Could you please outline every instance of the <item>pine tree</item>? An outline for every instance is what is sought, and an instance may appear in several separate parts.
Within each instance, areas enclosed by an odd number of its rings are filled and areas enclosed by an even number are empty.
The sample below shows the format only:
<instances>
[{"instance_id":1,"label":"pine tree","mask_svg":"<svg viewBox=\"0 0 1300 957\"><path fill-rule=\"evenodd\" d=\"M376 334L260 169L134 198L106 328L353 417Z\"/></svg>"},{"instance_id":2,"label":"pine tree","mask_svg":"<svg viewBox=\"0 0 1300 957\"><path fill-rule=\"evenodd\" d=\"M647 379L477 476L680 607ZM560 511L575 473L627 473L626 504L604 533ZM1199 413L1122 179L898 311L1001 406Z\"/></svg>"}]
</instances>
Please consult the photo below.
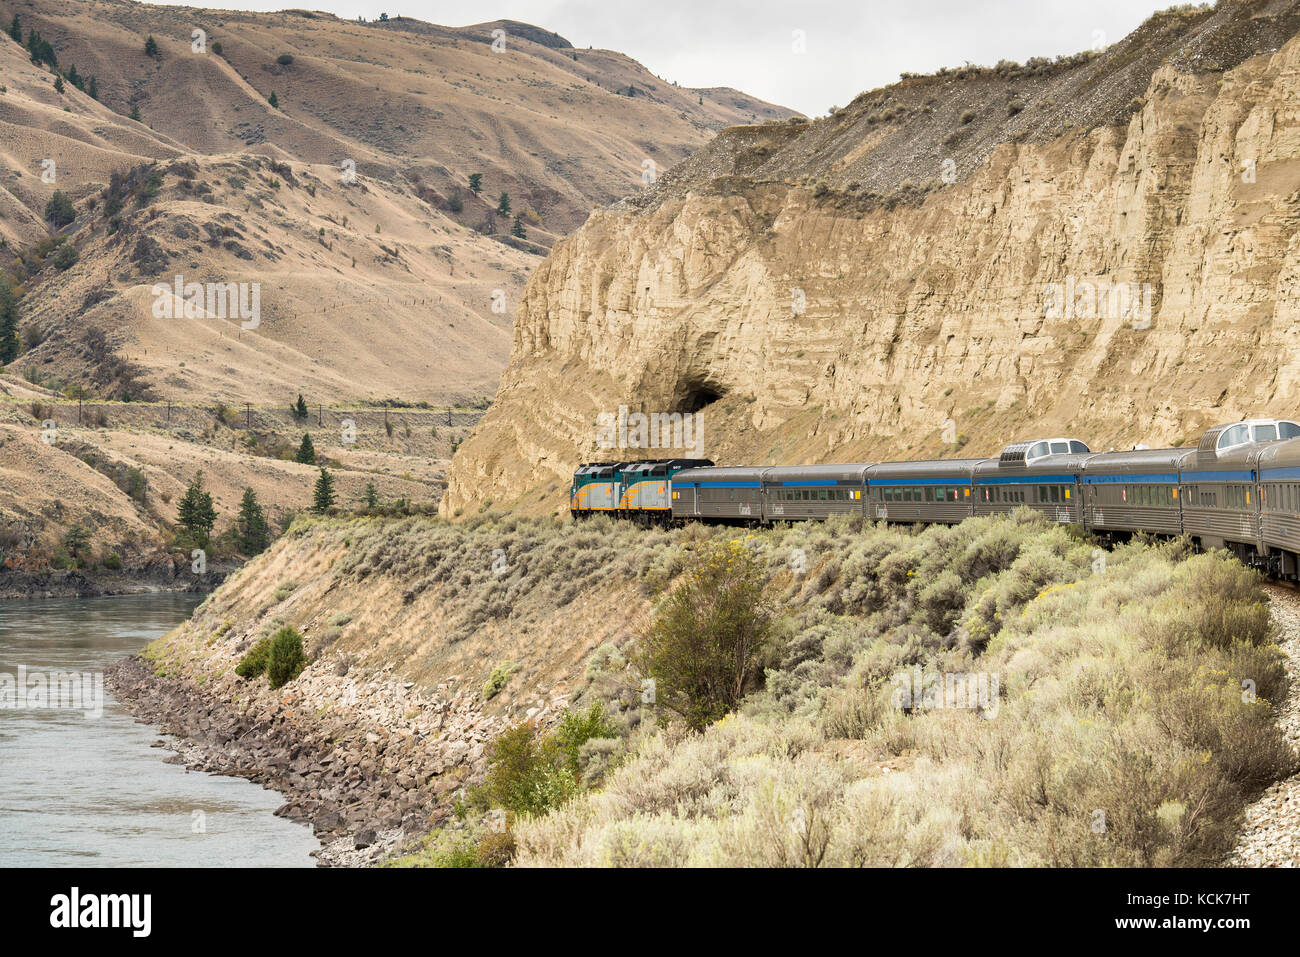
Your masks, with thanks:
<instances>
[{"instance_id":1,"label":"pine tree","mask_svg":"<svg viewBox=\"0 0 1300 957\"><path fill-rule=\"evenodd\" d=\"M62 76L56 76L54 83L54 90L59 93L64 93L64 85Z\"/></svg>"},{"instance_id":2,"label":"pine tree","mask_svg":"<svg viewBox=\"0 0 1300 957\"><path fill-rule=\"evenodd\" d=\"M246 488L242 497L236 525L236 535L240 549L245 555L252 556L264 551L269 545L270 539L269 527L263 510L252 488Z\"/></svg>"},{"instance_id":3,"label":"pine tree","mask_svg":"<svg viewBox=\"0 0 1300 957\"><path fill-rule=\"evenodd\" d=\"M527 237L527 232L519 216L515 216L511 232L512 235L522 239Z\"/></svg>"},{"instance_id":4,"label":"pine tree","mask_svg":"<svg viewBox=\"0 0 1300 957\"><path fill-rule=\"evenodd\" d=\"M469 175L469 189L476 195L480 194L482 189L482 173L474 173Z\"/></svg>"},{"instance_id":5,"label":"pine tree","mask_svg":"<svg viewBox=\"0 0 1300 957\"><path fill-rule=\"evenodd\" d=\"M178 521L189 539L200 548L206 548L217 517L211 494L204 490L201 470L188 488L178 507Z\"/></svg>"},{"instance_id":6,"label":"pine tree","mask_svg":"<svg viewBox=\"0 0 1300 957\"><path fill-rule=\"evenodd\" d=\"M372 482L368 482L366 486L363 498L363 504L366 509L372 510L378 508L378 497L376 488Z\"/></svg>"},{"instance_id":7,"label":"pine tree","mask_svg":"<svg viewBox=\"0 0 1300 957\"><path fill-rule=\"evenodd\" d=\"M302 464L316 465L316 455L312 441L308 433L304 433L300 447L295 457L295 461Z\"/></svg>"},{"instance_id":8,"label":"pine tree","mask_svg":"<svg viewBox=\"0 0 1300 957\"><path fill-rule=\"evenodd\" d=\"M153 36L149 35L146 40L144 49L147 56L152 57L157 57L159 50L157 43Z\"/></svg>"},{"instance_id":9,"label":"pine tree","mask_svg":"<svg viewBox=\"0 0 1300 957\"><path fill-rule=\"evenodd\" d=\"M45 218L51 222L56 229L73 222L76 217L76 210L70 198L64 192L56 191L47 203L44 212ZM57 83L56 89L60 87Z\"/></svg>"},{"instance_id":10,"label":"pine tree","mask_svg":"<svg viewBox=\"0 0 1300 957\"><path fill-rule=\"evenodd\" d=\"M0 271L0 365L8 364L16 359L21 349L21 343L18 333L18 312L16 299L7 276Z\"/></svg>"},{"instance_id":11,"label":"pine tree","mask_svg":"<svg viewBox=\"0 0 1300 957\"><path fill-rule=\"evenodd\" d=\"M139 122L141 118L137 104L133 104L129 114L129 118L135 121Z\"/></svg>"},{"instance_id":12,"label":"pine tree","mask_svg":"<svg viewBox=\"0 0 1300 957\"><path fill-rule=\"evenodd\" d=\"M511 212L511 203L509 195L506 191L500 195L497 207L498 214L502 216L508 216Z\"/></svg>"},{"instance_id":13,"label":"pine tree","mask_svg":"<svg viewBox=\"0 0 1300 957\"><path fill-rule=\"evenodd\" d=\"M22 44L22 36L19 16L15 12L8 31L9 36L16 42Z\"/></svg>"},{"instance_id":14,"label":"pine tree","mask_svg":"<svg viewBox=\"0 0 1300 957\"><path fill-rule=\"evenodd\" d=\"M323 514L335 504L334 481L332 476L325 468L321 466L319 476L314 486L312 510L318 514Z\"/></svg>"},{"instance_id":15,"label":"pine tree","mask_svg":"<svg viewBox=\"0 0 1300 957\"><path fill-rule=\"evenodd\" d=\"M93 74L88 78L87 91L88 95L93 99L98 100L99 96L99 91L97 79Z\"/></svg>"},{"instance_id":16,"label":"pine tree","mask_svg":"<svg viewBox=\"0 0 1300 957\"><path fill-rule=\"evenodd\" d=\"M268 98L268 102L271 107L277 109L279 108L278 99L274 91L272 91Z\"/></svg>"},{"instance_id":17,"label":"pine tree","mask_svg":"<svg viewBox=\"0 0 1300 957\"><path fill-rule=\"evenodd\" d=\"M296 403L291 405L291 414L296 418L300 420L305 420L310 413L302 395L303 394L299 394Z\"/></svg>"}]
</instances>

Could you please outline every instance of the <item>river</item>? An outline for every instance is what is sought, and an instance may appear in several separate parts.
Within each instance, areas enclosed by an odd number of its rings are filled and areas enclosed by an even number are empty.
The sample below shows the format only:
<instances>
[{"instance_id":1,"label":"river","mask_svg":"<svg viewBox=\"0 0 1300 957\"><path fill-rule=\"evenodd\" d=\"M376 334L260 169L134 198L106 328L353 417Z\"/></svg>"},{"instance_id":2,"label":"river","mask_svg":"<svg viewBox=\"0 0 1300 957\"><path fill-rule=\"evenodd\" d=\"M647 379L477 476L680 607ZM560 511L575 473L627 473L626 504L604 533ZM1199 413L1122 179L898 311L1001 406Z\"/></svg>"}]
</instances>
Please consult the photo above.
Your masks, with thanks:
<instances>
[{"instance_id":1,"label":"river","mask_svg":"<svg viewBox=\"0 0 1300 957\"><path fill-rule=\"evenodd\" d=\"M107 598L0 601L0 866L314 866L310 853L320 847L307 826L273 816L283 797L240 778L213 776L163 762L172 752L150 746L160 737L155 729L137 722L104 690L98 717L94 687L104 668L185 620L201 596L164 594ZM81 675L85 695L59 707L37 690L52 672Z\"/></svg>"}]
</instances>

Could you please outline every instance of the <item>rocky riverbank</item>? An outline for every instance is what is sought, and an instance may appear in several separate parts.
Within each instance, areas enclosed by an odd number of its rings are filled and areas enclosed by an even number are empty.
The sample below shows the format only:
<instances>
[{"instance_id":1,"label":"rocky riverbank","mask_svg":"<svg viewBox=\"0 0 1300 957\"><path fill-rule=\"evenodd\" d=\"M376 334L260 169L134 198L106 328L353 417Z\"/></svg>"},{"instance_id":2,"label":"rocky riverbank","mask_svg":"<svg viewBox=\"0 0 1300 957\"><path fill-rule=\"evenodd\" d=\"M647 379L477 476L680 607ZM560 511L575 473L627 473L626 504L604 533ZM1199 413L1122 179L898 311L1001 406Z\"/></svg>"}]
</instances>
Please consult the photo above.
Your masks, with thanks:
<instances>
[{"instance_id":1,"label":"rocky riverbank","mask_svg":"<svg viewBox=\"0 0 1300 957\"><path fill-rule=\"evenodd\" d=\"M134 716L170 736L158 744L175 752L168 760L196 771L239 776L284 794L286 800L276 814L310 824L323 846L317 857L321 866L360 866L376 864L400 852L448 819L458 792L486 770L486 744L503 726L501 719L485 718L465 695L442 700L382 674L365 681L334 673L306 674L291 686L274 693L264 686L245 694L221 679L212 684L164 669L142 655L121 661L106 676L106 685Z\"/></svg>"}]
</instances>

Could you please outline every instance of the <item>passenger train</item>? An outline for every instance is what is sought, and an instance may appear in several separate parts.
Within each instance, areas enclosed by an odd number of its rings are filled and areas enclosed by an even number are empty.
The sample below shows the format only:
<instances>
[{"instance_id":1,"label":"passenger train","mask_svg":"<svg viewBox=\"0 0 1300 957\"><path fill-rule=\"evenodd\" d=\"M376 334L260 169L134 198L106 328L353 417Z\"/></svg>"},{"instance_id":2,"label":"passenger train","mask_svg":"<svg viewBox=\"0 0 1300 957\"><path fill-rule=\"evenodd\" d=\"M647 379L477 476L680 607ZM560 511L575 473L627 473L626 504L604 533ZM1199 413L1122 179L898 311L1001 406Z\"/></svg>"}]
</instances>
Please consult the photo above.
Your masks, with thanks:
<instances>
[{"instance_id":1,"label":"passenger train","mask_svg":"<svg viewBox=\"0 0 1300 957\"><path fill-rule=\"evenodd\" d=\"M836 514L856 514L871 520L908 524L957 523L968 517L1008 512L1020 507L1039 510L1057 522L1077 525L1100 538L1115 542L1139 532L1163 536L1188 535L1199 548L1226 548L1275 577L1297 580L1300 571L1300 422L1259 417L1218 426L1204 433L1197 447L1094 453L1078 438L1053 438L1013 443L994 458L763 467L720 467L705 459L647 460L582 464L574 473L569 507L575 519L603 513L648 524L694 521L755 526L783 521L820 520Z\"/></svg>"}]
</instances>

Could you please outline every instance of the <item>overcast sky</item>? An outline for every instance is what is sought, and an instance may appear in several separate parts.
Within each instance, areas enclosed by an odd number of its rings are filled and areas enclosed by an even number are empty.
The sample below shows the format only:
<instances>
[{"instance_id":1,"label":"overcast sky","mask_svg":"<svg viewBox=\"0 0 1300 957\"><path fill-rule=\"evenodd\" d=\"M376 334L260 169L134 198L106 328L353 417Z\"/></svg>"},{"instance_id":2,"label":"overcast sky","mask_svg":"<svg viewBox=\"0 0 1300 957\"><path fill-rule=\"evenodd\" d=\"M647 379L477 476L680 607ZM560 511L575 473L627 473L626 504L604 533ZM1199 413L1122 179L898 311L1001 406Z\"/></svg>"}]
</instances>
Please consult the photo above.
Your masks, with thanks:
<instances>
[{"instance_id":1,"label":"overcast sky","mask_svg":"<svg viewBox=\"0 0 1300 957\"><path fill-rule=\"evenodd\" d=\"M802 0L419 0L227 0L209 3L193 0L184 5L269 11L293 6L325 10L342 17L375 19L381 11L456 27L499 19L521 20L562 34L576 46L613 49L632 56L662 78L692 87L729 86L812 115L822 115L832 106L843 106L860 92L895 81L900 72L931 72L940 67L1067 54L1118 41L1157 9L1169 7L1173 1L1121 0ZM794 53L795 31L802 31L805 53Z\"/></svg>"}]
</instances>

